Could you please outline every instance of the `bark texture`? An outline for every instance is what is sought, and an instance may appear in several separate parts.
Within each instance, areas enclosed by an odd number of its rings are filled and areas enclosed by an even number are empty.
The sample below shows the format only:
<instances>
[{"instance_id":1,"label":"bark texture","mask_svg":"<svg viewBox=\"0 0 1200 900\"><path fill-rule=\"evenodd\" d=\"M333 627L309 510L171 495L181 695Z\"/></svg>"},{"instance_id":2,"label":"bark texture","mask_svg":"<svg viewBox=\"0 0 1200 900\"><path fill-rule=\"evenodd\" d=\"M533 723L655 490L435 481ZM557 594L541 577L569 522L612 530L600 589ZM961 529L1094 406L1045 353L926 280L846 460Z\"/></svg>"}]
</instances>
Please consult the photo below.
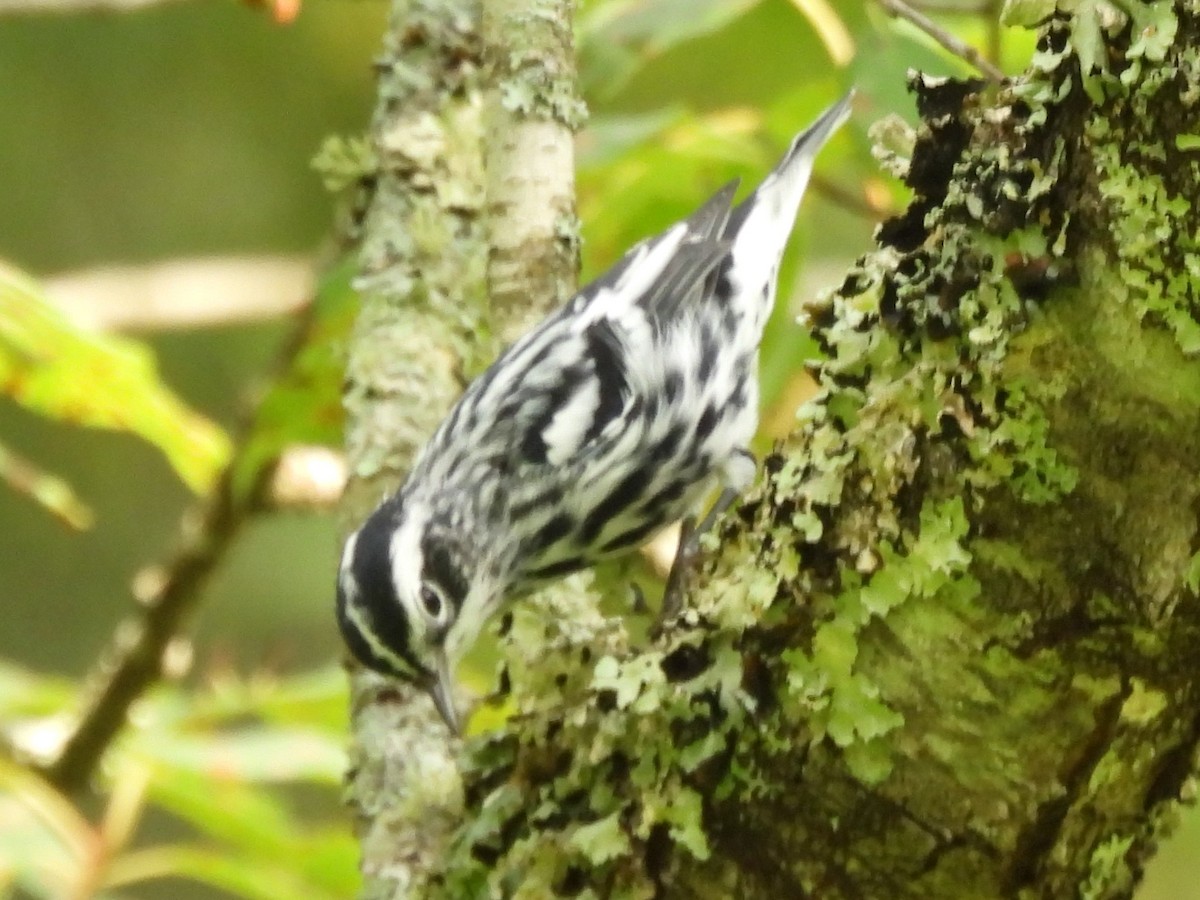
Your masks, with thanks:
<instances>
[{"instance_id":1,"label":"bark texture","mask_svg":"<svg viewBox=\"0 0 1200 900\"><path fill-rule=\"evenodd\" d=\"M359 287L364 299L349 349L344 400L347 411L347 453L351 477L342 509L348 529L360 522L388 492L395 489L414 456L461 389L463 373L484 356L473 337L485 319L487 249L482 148L482 51L479 0L396 0L378 67L379 95L370 137L377 166L363 224ZM361 671L352 672L352 743L347 795L362 846L363 897L421 897L425 873L443 857L448 839L461 820L461 784L454 758L456 746L424 693Z\"/></svg>"},{"instance_id":2,"label":"bark texture","mask_svg":"<svg viewBox=\"0 0 1200 900\"><path fill-rule=\"evenodd\" d=\"M514 340L573 293L577 276L579 243L574 190L574 132L586 114L576 90L574 47L571 26L571 0L490 0L484 5L482 27L489 76L485 120L485 151L490 250L488 277L490 303L495 324L506 344Z\"/></svg>"},{"instance_id":3,"label":"bark texture","mask_svg":"<svg viewBox=\"0 0 1200 900\"><path fill-rule=\"evenodd\" d=\"M1127 897L1194 778L1200 731L1200 361L1200 137L1200 5L1193 0L1129 1L1122 10L1083 3L1070 15L1047 3L1039 50L1026 76L998 89L914 77L922 126L889 162L916 193L908 213L880 228L877 250L857 263L838 292L811 308L813 327L828 355L817 371L822 389L737 512L726 518L685 622L652 646L634 647L622 623L584 610L509 632L508 680L519 717L440 759L448 787L353 783L366 816L389 816L392 850L437 843L392 880L393 896L800 897L842 898ZM432 749L420 730L397 738L394 723L357 732L358 741L397 747L391 765L402 768Z\"/></svg>"},{"instance_id":4,"label":"bark texture","mask_svg":"<svg viewBox=\"0 0 1200 900\"><path fill-rule=\"evenodd\" d=\"M584 113L574 89L574 60L569 0L395 0L383 53L376 62L381 86L369 140L376 166L362 228L361 277L363 304L349 353L344 399L348 415L347 451L352 477L342 509L348 529L359 522L396 486L465 383L495 357L498 347L569 295L574 285L579 245L574 217L573 131ZM416 897L428 895L450 853L448 843L465 820L457 740L452 739L423 693L357 670L352 675L352 763L346 800L358 819L365 897Z\"/></svg>"}]
</instances>

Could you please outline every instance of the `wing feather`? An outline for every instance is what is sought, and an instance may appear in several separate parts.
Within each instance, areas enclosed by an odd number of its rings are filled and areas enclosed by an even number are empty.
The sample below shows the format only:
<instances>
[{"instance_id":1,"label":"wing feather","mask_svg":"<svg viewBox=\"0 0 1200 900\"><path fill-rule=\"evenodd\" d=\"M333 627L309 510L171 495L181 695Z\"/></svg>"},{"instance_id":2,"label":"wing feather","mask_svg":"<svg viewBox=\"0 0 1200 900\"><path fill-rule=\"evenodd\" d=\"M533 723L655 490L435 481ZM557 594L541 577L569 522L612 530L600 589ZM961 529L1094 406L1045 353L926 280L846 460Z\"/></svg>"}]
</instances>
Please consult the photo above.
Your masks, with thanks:
<instances>
[{"instance_id":1,"label":"wing feather","mask_svg":"<svg viewBox=\"0 0 1200 900\"><path fill-rule=\"evenodd\" d=\"M729 254L733 242L724 235L731 212L731 203L740 181L734 180L719 190L683 223L686 230L681 244L652 283L637 301L658 328L667 326L688 308L702 301L709 291L708 277Z\"/></svg>"},{"instance_id":2,"label":"wing feather","mask_svg":"<svg viewBox=\"0 0 1200 900\"><path fill-rule=\"evenodd\" d=\"M729 255L730 243L724 236L738 182L727 184L686 220L632 249L619 263L582 290L569 308L571 327L560 329L553 348L540 359L539 370L559 359L553 379L535 389L522 404L520 445L525 462L567 465L603 436L607 427L628 411L638 388L630 366L661 350L656 344L672 321L713 292L711 275Z\"/></svg>"}]
</instances>

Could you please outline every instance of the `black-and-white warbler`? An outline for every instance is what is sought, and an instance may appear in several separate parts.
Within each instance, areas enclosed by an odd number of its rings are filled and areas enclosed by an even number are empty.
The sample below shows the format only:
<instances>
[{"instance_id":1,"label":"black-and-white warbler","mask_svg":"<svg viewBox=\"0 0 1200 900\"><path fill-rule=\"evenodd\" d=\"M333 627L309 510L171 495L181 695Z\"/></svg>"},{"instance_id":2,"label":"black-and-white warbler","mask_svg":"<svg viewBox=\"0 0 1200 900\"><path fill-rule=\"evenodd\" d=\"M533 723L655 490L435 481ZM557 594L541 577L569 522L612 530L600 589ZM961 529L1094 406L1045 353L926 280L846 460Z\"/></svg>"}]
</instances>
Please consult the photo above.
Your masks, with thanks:
<instances>
[{"instance_id":1,"label":"black-and-white warbler","mask_svg":"<svg viewBox=\"0 0 1200 900\"><path fill-rule=\"evenodd\" d=\"M732 208L735 180L688 218L640 244L510 348L466 390L419 455L404 486L380 505L344 545L337 585L337 618L347 644L361 664L426 688L452 731L458 728L451 681L454 666L487 621L510 600L547 581L638 546L664 526L690 513L716 483L725 489L700 528L687 517L664 605L678 604L679 575L696 548L696 538L754 477L755 463L747 448L758 424L758 347L773 304L779 264L818 151L849 115L850 94L797 136L781 162L746 200Z\"/></svg>"}]
</instances>

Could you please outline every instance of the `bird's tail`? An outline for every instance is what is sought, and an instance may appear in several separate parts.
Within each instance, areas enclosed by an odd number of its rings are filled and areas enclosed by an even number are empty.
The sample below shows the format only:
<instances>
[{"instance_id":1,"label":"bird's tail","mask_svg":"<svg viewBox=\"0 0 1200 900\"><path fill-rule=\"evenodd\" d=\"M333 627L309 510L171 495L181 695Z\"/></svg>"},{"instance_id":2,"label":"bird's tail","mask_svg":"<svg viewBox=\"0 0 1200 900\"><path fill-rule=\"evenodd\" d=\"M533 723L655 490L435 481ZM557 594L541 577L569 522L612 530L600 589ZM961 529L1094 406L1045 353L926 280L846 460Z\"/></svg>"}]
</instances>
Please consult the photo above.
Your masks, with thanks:
<instances>
[{"instance_id":1,"label":"bird's tail","mask_svg":"<svg viewBox=\"0 0 1200 900\"><path fill-rule=\"evenodd\" d=\"M725 228L724 236L733 243L728 274L736 283L735 296L757 299L753 317L759 334L773 304L775 280L782 255L794 225L799 206L808 184L816 156L828 140L848 118L854 92L850 91L839 101L827 109L805 130L796 136L784 157L753 193L734 209Z\"/></svg>"}]
</instances>

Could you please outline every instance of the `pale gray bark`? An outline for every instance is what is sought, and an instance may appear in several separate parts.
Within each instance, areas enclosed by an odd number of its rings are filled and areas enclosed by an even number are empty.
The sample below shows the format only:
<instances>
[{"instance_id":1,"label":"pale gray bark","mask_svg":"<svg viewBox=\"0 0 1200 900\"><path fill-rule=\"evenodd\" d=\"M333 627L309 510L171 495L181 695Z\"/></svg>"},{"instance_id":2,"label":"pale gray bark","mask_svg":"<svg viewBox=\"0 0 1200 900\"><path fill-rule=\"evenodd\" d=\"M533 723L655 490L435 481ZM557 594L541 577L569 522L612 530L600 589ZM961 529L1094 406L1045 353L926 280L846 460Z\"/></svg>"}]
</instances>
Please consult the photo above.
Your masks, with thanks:
<instances>
[{"instance_id":1,"label":"pale gray bark","mask_svg":"<svg viewBox=\"0 0 1200 900\"><path fill-rule=\"evenodd\" d=\"M380 91L370 138L378 166L363 228L360 283L365 295L349 354L345 402L348 415L347 454L352 477L343 510L348 527L359 521L401 480L414 455L468 379L490 361L500 345L568 296L574 284L578 245L574 217L573 132L583 113L575 92L569 3L460 0L395 0L384 52L379 60ZM353 762L347 791L362 843L365 897L425 896L449 854L447 843L466 818L455 754L459 749L423 694L363 672L353 673Z\"/></svg>"}]
</instances>

